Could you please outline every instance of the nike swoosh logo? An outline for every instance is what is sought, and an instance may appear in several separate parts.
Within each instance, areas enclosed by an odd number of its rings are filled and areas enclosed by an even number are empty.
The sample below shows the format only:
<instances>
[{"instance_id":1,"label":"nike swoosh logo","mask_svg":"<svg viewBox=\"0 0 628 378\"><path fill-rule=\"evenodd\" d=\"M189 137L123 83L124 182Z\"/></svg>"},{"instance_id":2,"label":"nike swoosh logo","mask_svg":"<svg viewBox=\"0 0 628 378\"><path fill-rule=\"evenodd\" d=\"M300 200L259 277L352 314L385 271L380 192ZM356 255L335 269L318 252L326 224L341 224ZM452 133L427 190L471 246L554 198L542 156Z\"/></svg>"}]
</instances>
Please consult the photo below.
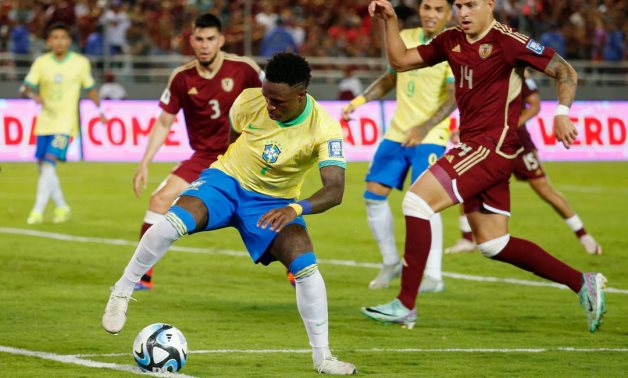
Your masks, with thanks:
<instances>
[{"instance_id":1,"label":"nike swoosh logo","mask_svg":"<svg viewBox=\"0 0 628 378\"><path fill-rule=\"evenodd\" d=\"M248 127L248 129L255 130L259 130L263 129L261 127L257 127L252 124L249 124Z\"/></svg>"},{"instance_id":2,"label":"nike swoosh logo","mask_svg":"<svg viewBox=\"0 0 628 378\"><path fill-rule=\"evenodd\" d=\"M320 323L315 323L315 326L319 327L325 324L326 322L327 324L327 320L324 321Z\"/></svg>"}]
</instances>

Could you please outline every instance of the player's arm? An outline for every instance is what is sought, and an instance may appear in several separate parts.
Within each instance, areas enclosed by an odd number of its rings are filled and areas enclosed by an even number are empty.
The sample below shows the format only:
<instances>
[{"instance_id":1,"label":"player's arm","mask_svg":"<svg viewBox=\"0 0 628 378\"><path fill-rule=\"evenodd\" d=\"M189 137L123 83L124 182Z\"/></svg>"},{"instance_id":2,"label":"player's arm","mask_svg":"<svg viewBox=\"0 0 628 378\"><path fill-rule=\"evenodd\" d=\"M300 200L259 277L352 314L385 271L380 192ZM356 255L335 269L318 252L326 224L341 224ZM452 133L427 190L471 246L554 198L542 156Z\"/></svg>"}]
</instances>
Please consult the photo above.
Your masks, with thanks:
<instances>
[{"instance_id":1,"label":"player's arm","mask_svg":"<svg viewBox=\"0 0 628 378\"><path fill-rule=\"evenodd\" d=\"M369 13L372 17L376 16L384 21L385 40L388 59L390 65L395 71L400 72L406 71L427 66L423 59L416 48L407 49L399 33L400 33L397 16L390 2L386 0L372 0L368 7Z\"/></svg>"},{"instance_id":2,"label":"player's arm","mask_svg":"<svg viewBox=\"0 0 628 378\"><path fill-rule=\"evenodd\" d=\"M95 87L93 88L88 91L87 92L87 97L98 107L100 119L102 123L106 124L107 123L107 119L102 108L99 94Z\"/></svg>"},{"instance_id":3,"label":"player's arm","mask_svg":"<svg viewBox=\"0 0 628 378\"><path fill-rule=\"evenodd\" d=\"M141 190L146 188L148 177L148 165L152 160L160 148L164 143L170 131L176 115L162 110L149 135L148 144L144 154L134 176L133 182L134 184L134 191L137 197L141 195Z\"/></svg>"},{"instance_id":4,"label":"player's arm","mask_svg":"<svg viewBox=\"0 0 628 378\"><path fill-rule=\"evenodd\" d=\"M533 92L528 95L524 100L525 106L521 113L519 117L518 123L518 127L524 126L526 122L535 116L540 112L540 108L541 98L539 92Z\"/></svg>"},{"instance_id":5,"label":"player's arm","mask_svg":"<svg viewBox=\"0 0 628 378\"><path fill-rule=\"evenodd\" d=\"M556 111L554 121L554 133L558 141L561 141L566 148L570 148L578 134L576 129L568 116L569 109L575 97L577 85L577 74L571 65L562 58L559 54L555 53L546 67L544 72L549 76L557 80L557 95L559 104Z\"/></svg>"},{"instance_id":6,"label":"player's arm","mask_svg":"<svg viewBox=\"0 0 628 378\"><path fill-rule=\"evenodd\" d=\"M20 90L20 96L34 100L37 104L43 104L43 100L41 96L32 88L28 85L24 84L20 87L19 92Z\"/></svg>"},{"instance_id":7,"label":"player's arm","mask_svg":"<svg viewBox=\"0 0 628 378\"><path fill-rule=\"evenodd\" d=\"M455 98L455 83L447 83L446 87L447 91L447 97L445 101L427 121L420 125L411 128L406 131L406 140L401 144L404 146L417 146L433 128L445 119L449 117L451 113L455 110L457 106Z\"/></svg>"},{"instance_id":8,"label":"player's arm","mask_svg":"<svg viewBox=\"0 0 628 378\"><path fill-rule=\"evenodd\" d=\"M388 70L372 83L363 93L352 100L342 109L342 116L345 121L348 121L352 112L360 106L370 101L379 99L386 95L396 84L397 74Z\"/></svg>"},{"instance_id":9,"label":"player's arm","mask_svg":"<svg viewBox=\"0 0 628 378\"><path fill-rule=\"evenodd\" d=\"M345 169L339 166L331 165L320 168L320 174L323 185L323 187L308 198L281 208L273 209L264 214L258 222L257 226L263 228L269 228L275 232L279 232L288 224L301 214L306 214L321 213L341 203L343 198L345 183Z\"/></svg>"}]
</instances>

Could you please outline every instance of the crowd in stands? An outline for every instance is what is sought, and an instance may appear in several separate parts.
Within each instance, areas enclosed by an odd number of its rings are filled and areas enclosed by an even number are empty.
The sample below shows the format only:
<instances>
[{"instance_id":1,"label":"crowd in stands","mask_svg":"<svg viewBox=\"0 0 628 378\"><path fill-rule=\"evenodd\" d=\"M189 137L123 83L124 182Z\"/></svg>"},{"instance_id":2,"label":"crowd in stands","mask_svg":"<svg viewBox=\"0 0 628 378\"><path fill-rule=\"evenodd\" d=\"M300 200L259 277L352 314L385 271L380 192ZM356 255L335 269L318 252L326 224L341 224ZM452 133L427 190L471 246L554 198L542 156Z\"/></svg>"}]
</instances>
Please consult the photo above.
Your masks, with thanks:
<instances>
[{"instance_id":1,"label":"crowd in stands","mask_svg":"<svg viewBox=\"0 0 628 378\"><path fill-rule=\"evenodd\" d=\"M18 54L38 54L45 49L44 34L47 26L55 22L63 22L71 25L77 51L94 56L124 54L141 55L177 54L190 55L191 51L187 40L191 32L192 20L200 13L209 11L222 17L227 42L224 50L243 55L245 34L250 31L253 55L268 56L277 51L296 51L305 56L326 57L381 57L383 52L381 36L377 23L373 23L367 12L368 0L260 0L250 1L252 5L250 16L245 15L245 0L67 0L0 0L0 52L12 52ZM545 45L553 47L566 58L600 61L620 61L628 58L626 11L626 0L496 0L496 15L499 20L535 38ZM398 0L393 2L404 25L408 27L418 25L415 0Z\"/></svg>"}]
</instances>

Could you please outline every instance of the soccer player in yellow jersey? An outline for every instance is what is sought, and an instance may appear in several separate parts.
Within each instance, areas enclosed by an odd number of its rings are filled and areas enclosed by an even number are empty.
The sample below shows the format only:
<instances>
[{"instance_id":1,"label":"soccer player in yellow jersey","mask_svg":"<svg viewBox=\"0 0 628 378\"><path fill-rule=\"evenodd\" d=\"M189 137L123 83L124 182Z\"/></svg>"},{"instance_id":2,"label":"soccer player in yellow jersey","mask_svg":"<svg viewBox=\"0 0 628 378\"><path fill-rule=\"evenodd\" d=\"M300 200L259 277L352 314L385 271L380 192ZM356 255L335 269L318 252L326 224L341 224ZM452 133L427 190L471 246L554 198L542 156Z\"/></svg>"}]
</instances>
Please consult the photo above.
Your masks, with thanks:
<instances>
[{"instance_id":1,"label":"soccer player in yellow jersey","mask_svg":"<svg viewBox=\"0 0 628 378\"><path fill-rule=\"evenodd\" d=\"M397 107L389 129L378 147L366 177L366 189L364 193L368 223L378 243L383 259L383 265L376 278L370 282L369 288L374 289L388 288L391 280L401 272L401 264L395 242L393 217L387 199L392 188L402 189L409 169L412 169L411 177L412 183L432 164L443 155L450 136L449 115L456 107L454 95L454 76L446 61L431 68L397 73L391 68L368 87L364 93L351 101L343 110L343 117L348 120L351 112L364 103L381 98L396 86ZM451 7L446 0L420 0L418 9L422 27L402 30L400 35L407 48L427 43L443 29L452 16ZM443 236L441 216L437 214L430 221L432 225L432 244L421 287L421 292L438 292L444 289L441 270Z\"/></svg>"},{"instance_id":2,"label":"soccer player in yellow jersey","mask_svg":"<svg viewBox=\"0 0 628 378\"><path fill-rule=\"evenodd\" d=\"M125 323L127 306L135 285L146 271L162 257L176 240L187 234L229 227L237 228L253 262L266 265L278 259L295 276L297 306L303 320L313 352L314 367L318 372L339 375L353 374L357 371L353 364L340 361L331 355L328 343L328 316L325 284L316 264L316 257L302 215L323 212L341 203L344 189L345 162L341 126L306 91L310 78L310 67L303 57L290 53L281 53L273 56L266 66L266 77L261 88L245 89L235 101L230 109L231 139L235 140L224 154L180 195L163 219L154 224L143 236L124 272L113 288L102 319L105 330L114 334L121 331ZM318 165L323 186L309 198L297 202L305 174L314 165Z\"/></svg>"},{"instance_id":3,"label":"soccer player in yellow jersey","mask_svg":"<svg viewBox=\"0 0 628 378\"><path fill-rule=\"evenodd\" d=\"M100 109L100 101L91 72L90 63L85 57L69 50L71 39L68 26L59 22L50 26L48 30L47 44L51 51L37 58L31 67L20 90L22 95L31 98L41 106L34 132L37 137L36 151L35 156L39 166L39 177L35 204L27 220L27 224L38 224L43 222L43 214L48 201L51 196L56 205L53 222L60 223L67 221L70 217L71 211L64 198L56 171L56 163L65 161L67 150L72 138L76 136L78 131L78 104L82 87L87 91L87 95ZM101 110L101 120L106 121L103 115Z\"/></svg>"}]
</instances>

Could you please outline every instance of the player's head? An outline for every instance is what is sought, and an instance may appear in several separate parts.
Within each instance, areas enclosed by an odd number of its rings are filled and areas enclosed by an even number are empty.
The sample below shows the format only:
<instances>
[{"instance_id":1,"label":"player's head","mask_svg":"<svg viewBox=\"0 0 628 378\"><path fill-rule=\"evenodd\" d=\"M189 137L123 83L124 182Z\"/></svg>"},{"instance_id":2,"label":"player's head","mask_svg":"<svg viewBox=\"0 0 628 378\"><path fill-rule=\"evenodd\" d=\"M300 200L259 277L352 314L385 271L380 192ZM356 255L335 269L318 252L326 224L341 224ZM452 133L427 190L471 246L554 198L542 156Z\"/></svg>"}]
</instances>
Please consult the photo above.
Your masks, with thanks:
<instances>
[{"instance_id":1,"label":"player's head","mask_svg":"<svg viewBox=\"0 0 628 378\"><path fill-rule=\"evenodd\" d=\"M213 63L218 53L224 44L225 40L223 35L221 32L222 27L220 19L214 15L209 13L205 13L197 17L194 22L194 26L192 34L190 37L190 44L194 51L196 57L203 66L208 66Z\"/></svg>"},{"instance_id":2,"label":"player's head","mask_svg":"<svg viewBox=\"0 0 628 378\"><path fill-rule=\"evenodd\" d=\"M451 4L452 0L421 0L419 6L419 14L422 27L426 34L432 36L438 33L444 29L447 23L451 20L452 14Z\"/></svg>"},{"instance_id":3,"label":"player's head","mask_svg":"<svg viewBox=\"0 0 628 378\"><path fill-rule=\"evenodd\" d=\"M454 0L454 6L457 11L458 22L464 33L473 38L477 36L488 28L494 18L493 13L495 1L493 0Z\"/></svg>"},{"instance_id":4,"label":"player's head","mask_svg":"<svg viewBox=\"0 0 628 378\"><path fill-rule=\"evenodd\" d=\"M47 43L52 52L56 54L62 55L68 52L70 44L72 42L68 25L61 23L54 23L48 27L47 32Z\"/></svg>"},{"instance_id":5,"label":"player's head","mask_svg":"<svg viewBox=\"0 0 628 378\"><path fill-rule=\"evenodd\" d=\"M311 69L307 61L302 57L293 53L277 53L269 60L265 70L265 79L262 86L262 93L266 99L268 112L271 119L281 122L287 122L292 120L299 116L305 107L307 96L307 87L311 78Z\"/></svg>"}]
</instances>

